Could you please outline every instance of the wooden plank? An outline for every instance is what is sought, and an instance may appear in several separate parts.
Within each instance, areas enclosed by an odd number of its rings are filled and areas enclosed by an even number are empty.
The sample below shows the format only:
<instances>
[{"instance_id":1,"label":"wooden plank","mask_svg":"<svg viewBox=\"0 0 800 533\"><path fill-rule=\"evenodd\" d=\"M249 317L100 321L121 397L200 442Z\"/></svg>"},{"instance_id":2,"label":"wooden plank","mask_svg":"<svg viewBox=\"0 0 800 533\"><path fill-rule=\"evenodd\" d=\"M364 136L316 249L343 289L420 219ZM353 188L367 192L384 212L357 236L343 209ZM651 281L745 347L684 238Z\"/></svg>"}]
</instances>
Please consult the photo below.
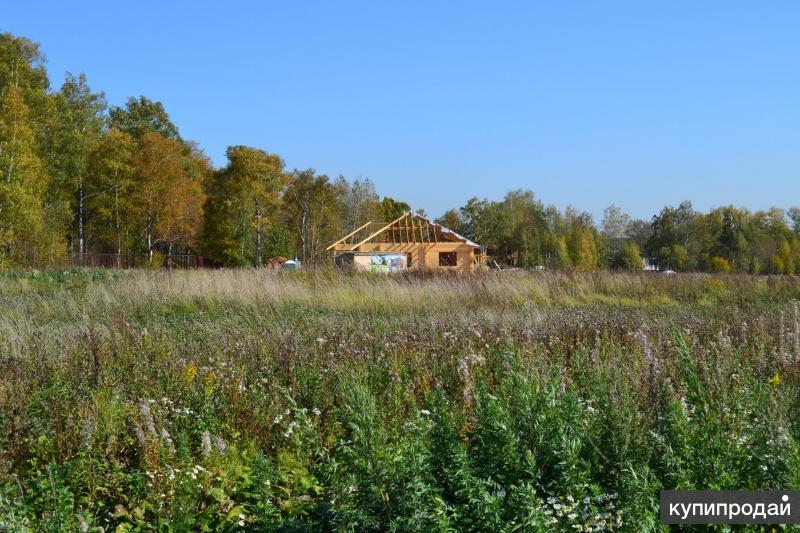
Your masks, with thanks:
<instances>
[{"instance_id":1,"label":"wooden plank","mask_svg":"<svg viewBox=\"0 0 800 533\"><path fill-rule=\"evenodd\" d=\"M472 248L462 242L441 242L437 244L425 245L418 243L362 243L359 251L365 252L378 251L379 246L381 251L423 250L431 254L435 254L439 252L458 251L468 252ZM354 251L347 248L340 251Z\"/></svg>"},{"instance_id":2,"label":"wooden plank","mask_svg":"<svg viewBox=\"0 0 800 533\"><path fill-rule=\"evenodd\" d=\"M373 252L377 251L384 252L407 252L416 250L419 246L419 244L407 243L365 243L360 246L359 252Z\"/></svg>"},{"instance_id":3,"label":"wooden plank","mask_svg":"<svg viewBox=\"0 0 800 533\"><path fill-rule=\"evenodd\" d=\"M383 227L379 230L369 236L353 246L350 251L355 251L359 246L367 242L374 237L380 234L397 222L404 218L409 214L405 213L402 216Z\"/></svg>"},{"instance_id":4,"label":"wooden plank","mask_svg":"<svg viewBox=\"0 0 800 533\"><path fill-rule=\"evenodd\" d=\"M335 242L326 248L326 250L330 250L336 245L341 243L347 239L368 226L373 222L370 221L365 224L361 226L344 237Z\"/></svg>"}]
</instances>

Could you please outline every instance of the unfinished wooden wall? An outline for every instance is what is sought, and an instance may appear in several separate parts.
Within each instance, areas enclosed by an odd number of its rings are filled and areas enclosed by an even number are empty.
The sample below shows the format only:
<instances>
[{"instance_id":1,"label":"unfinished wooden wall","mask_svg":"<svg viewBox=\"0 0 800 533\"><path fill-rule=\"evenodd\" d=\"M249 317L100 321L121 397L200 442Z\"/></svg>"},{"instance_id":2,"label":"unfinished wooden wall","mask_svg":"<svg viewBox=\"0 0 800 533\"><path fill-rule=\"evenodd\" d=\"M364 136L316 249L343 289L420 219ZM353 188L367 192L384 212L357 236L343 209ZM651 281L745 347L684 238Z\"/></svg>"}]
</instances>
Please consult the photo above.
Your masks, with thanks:
<instances>
[{"instance_id":1,"label":"unfinished wooden wall","mask_svg":"<svg viewBox=\"0 0 800 533\"><path fill-rule=\"evenodd\" d=\"M461 272L471 272L474 254L474 249L466 244L462 244L454 249L448 249L442 250L441 246L433 244L434 245L423 245L420 249L421 260L419 264L424 265L424 269L437 270L453 270ZM452 251L456 252L457 258L457 265L454 267L439 267L439 251ZM418 264L414 262L414 267Z\"/></svg>"},{"instance_id":2,"label":"unfinished wooden wall","mask_svg":"<svg viewBox=\"0 0 800 533\"><path fill-rule=\"evenodd\" d=\"M412 253L412 270L452 270L460 272L471 272L473 268L474 248L465 243L451 242L441 243L366 243L358 247L358 252L367 252L376 251L390 253ZM457 252L457 267L439 267L439 256L439 252Z\"/></svg>"}]
</instances>

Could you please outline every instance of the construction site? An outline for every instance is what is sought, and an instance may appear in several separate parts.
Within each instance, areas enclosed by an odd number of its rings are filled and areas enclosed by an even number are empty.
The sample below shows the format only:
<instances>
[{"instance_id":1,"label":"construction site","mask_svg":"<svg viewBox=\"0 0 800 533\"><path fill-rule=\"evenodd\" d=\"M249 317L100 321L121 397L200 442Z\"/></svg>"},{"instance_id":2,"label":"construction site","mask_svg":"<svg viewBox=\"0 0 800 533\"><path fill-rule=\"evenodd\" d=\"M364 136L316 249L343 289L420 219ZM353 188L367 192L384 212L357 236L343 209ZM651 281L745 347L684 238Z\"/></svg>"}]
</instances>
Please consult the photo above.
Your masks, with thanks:
<instances>
[{"instance_id":1,"label":"construction site","mask_svg":"<svg viewBox=\"0 0 800 533\"><path fill-rule=\"evenodd\" d=\"M327 247L332 253L338 268L372 272L395 272L429 270L438 270L468 273L485 269L485 255L481 253L480 245L437 223L420 214L409 211L391 222L367 222Z\"/></svg>"}]
</instances>

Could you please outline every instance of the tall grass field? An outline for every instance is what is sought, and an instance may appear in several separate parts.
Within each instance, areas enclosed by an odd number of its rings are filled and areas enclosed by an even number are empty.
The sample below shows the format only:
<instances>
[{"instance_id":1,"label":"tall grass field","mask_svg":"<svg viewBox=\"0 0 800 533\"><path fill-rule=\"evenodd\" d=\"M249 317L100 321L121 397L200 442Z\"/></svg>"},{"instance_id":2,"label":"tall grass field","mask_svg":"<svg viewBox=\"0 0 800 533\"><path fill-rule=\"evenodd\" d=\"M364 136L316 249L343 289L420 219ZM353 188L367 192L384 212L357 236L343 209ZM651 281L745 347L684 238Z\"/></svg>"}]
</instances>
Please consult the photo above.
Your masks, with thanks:
<instances>
[{"instance_id":1,"label":"tall grass field","mask_svg":"<svg viewBox=\"0 0 800 533\"><path fill-rule=\"evenodd\" d=\"M0 274L0 531L657 531L659 489L783 489L800 487L800 280L786 277L531 272L499 272L470 276L415 275L385 276L326 273L270 273L258 270L170 272L79 271Z\"/></svg>"}]
</instances>

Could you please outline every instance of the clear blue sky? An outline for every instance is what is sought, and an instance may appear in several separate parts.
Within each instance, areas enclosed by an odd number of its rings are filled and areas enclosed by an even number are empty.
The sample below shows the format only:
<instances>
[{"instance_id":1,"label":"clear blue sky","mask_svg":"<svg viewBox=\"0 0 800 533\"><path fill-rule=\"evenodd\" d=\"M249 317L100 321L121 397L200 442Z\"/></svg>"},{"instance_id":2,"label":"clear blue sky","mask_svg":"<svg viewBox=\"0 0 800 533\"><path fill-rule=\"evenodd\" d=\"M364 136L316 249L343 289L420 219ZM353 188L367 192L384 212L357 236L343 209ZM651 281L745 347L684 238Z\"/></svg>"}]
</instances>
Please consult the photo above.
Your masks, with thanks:
<instances>
[{"instance_id":1,"label":"clear blue sky","mask_svg":"<svg viewBox=\"0 0 800 533\"><path fill-rule=\"evenodd\" d=\"M290 167L312 167L330 176L372 177L380 193L403 199L435 216L475 195L499 200L511 188L531 188L541 200L562 207L570 204L598 215L613 202L635 216L648 218L665 205L691 199L699 210L728 203L754 209L800 205L800 3L736 1L640 2L586 1L518 2L343 2L301 0L274 2L7 2L1 11L0 30L29 37L43 45L53 86L60 85L65 71L85 72L93 88L104 91L112 105L139 94L162 101L184 137L198 141L218 166L228 145L247 144L280 154Z\"/></svg>"}]
</instances>

